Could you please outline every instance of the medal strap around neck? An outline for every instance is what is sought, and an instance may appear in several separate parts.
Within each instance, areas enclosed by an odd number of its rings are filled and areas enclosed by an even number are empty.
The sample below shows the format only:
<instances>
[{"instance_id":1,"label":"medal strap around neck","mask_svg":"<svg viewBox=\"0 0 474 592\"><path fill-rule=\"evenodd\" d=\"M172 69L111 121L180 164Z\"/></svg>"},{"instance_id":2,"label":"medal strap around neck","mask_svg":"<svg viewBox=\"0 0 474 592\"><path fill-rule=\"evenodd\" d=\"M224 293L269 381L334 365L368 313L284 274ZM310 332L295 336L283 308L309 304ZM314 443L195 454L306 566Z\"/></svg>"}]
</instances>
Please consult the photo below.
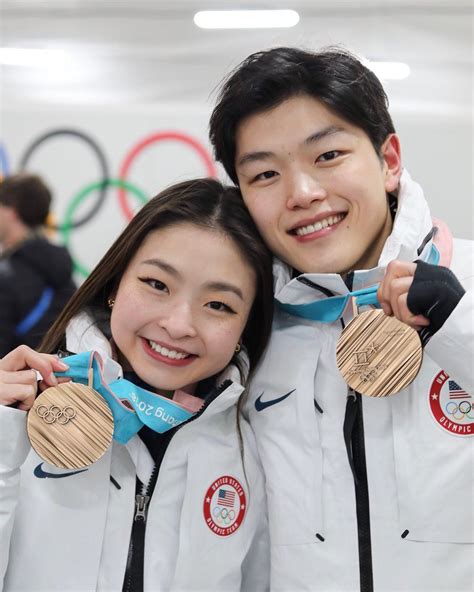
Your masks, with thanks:
<instances>
[{"instance_id":1,"label":"medal strap around neck","mask_svg":"<svg viewBox=\"0 0 474 592\"><path fill-rule=\"evenodd\" d=\"M190 412L172 400L144 389L123 378L118 379L107 384L103 376L100 355L96 352L85 352L62 358L69 367L68 371L55 373L58 377L63 376L70 377L75 382L92 386L105 400L111 409L114 420L114 433L113 438L121 444L125 444L145 425L159 433L163 433L177 426L193 417L196 412Z\"/></svg>"},{"instance_id":2,"label":"medal strap around neck","mask_svg":"<svg viewBox=\"0 0 474 592\"><path fill-rule=\"evenodd\" d=\"M278 307L282 310L292 315L311 320L327 323L331 323L340 319L343 315L349 299L355 298L355 303L357 307L371 305L380 307L377 297L378 284L367 288L350 292L344 295L329 297L322 300L316 300L308 303L298 304L293 304L277 302ZM440 255L438 249L432 244L427 263L434 265L439 264Z\"/></svg>"}]
</instances>

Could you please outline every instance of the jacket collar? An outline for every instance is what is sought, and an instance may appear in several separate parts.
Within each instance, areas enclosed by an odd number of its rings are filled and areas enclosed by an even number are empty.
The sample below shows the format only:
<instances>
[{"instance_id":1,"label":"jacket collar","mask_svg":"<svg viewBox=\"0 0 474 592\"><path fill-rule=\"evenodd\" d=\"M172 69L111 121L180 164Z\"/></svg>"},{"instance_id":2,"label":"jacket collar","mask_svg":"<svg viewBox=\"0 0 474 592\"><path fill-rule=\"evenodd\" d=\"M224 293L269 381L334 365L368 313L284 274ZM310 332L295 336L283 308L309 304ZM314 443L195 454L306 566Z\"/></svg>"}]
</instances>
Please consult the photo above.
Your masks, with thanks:
<instances>
[{"instance_id":1,"label":"jacket collar","mask_svg":"<svg viewBox=\"0 0 474 592\"><path fill-rule=\"evenodd\" d=\"M123 372L119 363L112 358L113 354L111 344L104 334L99 330L92 317L86 312L81 312L69 322L66 332L66 347L68 351L78 353L85 351L98 351L103 363L103 372L106 383L123 377ZM217 386L222 385L225 381L229 381L229 386L213 400L205 410L205 416L207 417L230 407L235 403L244 389L240 382L240 374L236 366L231 364L219 375L216 382ZM239 354L243 361L245 369L249 365L244 351Z\"/></svg>"},{"instance_id":2,"label":"jacket collar","mask_svg":"<svg viewBox=\"0 0 474 592\"><path fill-rule=\"evenodd\" d=\"M355 270L352 289L356 290L376 284L382 280L386 267L391 260L396 259L404 261L412 261L418 258L426 259L430 252L432 240L428 239L420 255L418 250L432 229L432 222L428 206L420 186L413 180L405 169L401 175L398 199L398 206L391 234L386 241L379 259L377 267L369 270ZM311 282L336 295L347 294L349 290L340 274L318 274L312 273L302 274L292 279L292 268L275 257L273 266L275 298L281 302L291 303L295 302L302 303L312 301L320 296L322 298L327 297L322 290L320 294L314 288L304 284L301 279L305 278Z\"/></svg>"}]
</instances>

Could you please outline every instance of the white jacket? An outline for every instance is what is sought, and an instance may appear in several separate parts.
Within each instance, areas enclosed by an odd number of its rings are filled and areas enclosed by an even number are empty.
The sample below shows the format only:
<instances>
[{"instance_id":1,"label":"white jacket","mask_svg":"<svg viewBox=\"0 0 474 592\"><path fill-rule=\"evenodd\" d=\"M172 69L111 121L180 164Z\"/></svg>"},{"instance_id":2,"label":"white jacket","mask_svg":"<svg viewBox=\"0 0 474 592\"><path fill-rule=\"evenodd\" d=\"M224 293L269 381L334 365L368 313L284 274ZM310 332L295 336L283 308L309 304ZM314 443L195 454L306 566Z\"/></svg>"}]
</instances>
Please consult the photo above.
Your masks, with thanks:
<instances>
[{"instance_id":1,"label":"white jacket","mask_svg":"<svg viewBox=\"0 0 474 592\"><path fill-rule=\"evenodd\" d=\"M84 471L62 471L44 463L30 448L25 429L26 412L0 406L0 583L4 579L4 592L122 591L134 511L136 474L146 484L152 471L153 462L147 449L137 435L125 446L115 443L101 459ZM162 462L156 487L148 509L145 545L144 591L152 592L267 590L269 569L265 503L261 472L254 453L255 445L248 422L240 421L244 444L245 474L242 462L236 425L236 403L244 387L234 381L195 419L177 430L169 445ZM72 352L93 348L103 355L111 354L107 343L99 331L92 329L83 336L83 317L69 330L67 346ZM235 518L219 526L217 496L220 488L234 493ZM229 368L222 380L236 374L235 368ZM71 476L55 478L58 473Z\"/></svg>"},{"instance_id":2,"label":"white jacket","mask_svg":"<svg viewBox=\"0 0 474 592\"><path fill-rule=\"evenodd\" d=\"M473 457L474 414L473 359L474 346L473 313L473 244L467 240L454 240L452 269L467 291L440 331L426 345L421 371L415 381L403 392L383 399L362 397L366 469L368 482L373 589L377 592L468 592L474 588ZM271 543L271 589L275 592L315 592L372 590L363 576L371 566L359 566L359 538L354 480L343 435L348 389L336 366L335 351L342 323L327 324L303 319L277 309L270 346L251 385L246 411L257 437L257 444L265 472ZM420 187L403 173L398 211L391 236L387 239L377 269L355 272L353 290L380 282L387 264L394 259L412 261L418 258L417 250L433 224ZM326 296L295 278L284 264L275 263L277 301L302 304ZM327 274L305 274L306 278L338 295L349 292L340 276ZM456 385L465 390L463 410L473 406L468 416L457 411L458 421L445 408L455 394ZM347 323L351 317L350 305L344 319ZM458 398L447 408L453 413Z\"/></svg>"}]
</instances>

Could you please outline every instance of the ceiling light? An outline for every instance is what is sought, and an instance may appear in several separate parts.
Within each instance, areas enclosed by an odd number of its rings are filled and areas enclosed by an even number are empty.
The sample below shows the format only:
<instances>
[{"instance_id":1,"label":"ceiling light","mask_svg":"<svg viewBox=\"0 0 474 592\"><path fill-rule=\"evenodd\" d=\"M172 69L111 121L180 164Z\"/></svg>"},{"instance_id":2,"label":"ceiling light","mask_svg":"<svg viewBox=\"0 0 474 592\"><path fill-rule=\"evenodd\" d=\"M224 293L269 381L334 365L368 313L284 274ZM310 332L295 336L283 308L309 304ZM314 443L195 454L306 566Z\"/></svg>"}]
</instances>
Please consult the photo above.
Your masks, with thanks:
<instances>
[{"instance_id":1,"label":"ceiling light","mask_svg":"<svg viewBox=\"0 0 474 592\"><path fill-rule=\"evenodd\" d=\"M0 64L4 65L30 67L48 67L60 65L68 61L69 55L64 50L50 49L32 49L22 48L4 47L0 49Z\"/></svg>"},{"instance_id":2,"label":"ceiling light","mask_svg":"<svg viewBox=\"0 0 474 592\"><path fill-rule=\"evenodd\" d=\"M235 29L244 28L286 28L295 26L299 21L299 16L297 12L293 10L237 10L233 11L201 11L195 14L194 19L195 24L201 28Z\"/></svg>"}]
</instances>

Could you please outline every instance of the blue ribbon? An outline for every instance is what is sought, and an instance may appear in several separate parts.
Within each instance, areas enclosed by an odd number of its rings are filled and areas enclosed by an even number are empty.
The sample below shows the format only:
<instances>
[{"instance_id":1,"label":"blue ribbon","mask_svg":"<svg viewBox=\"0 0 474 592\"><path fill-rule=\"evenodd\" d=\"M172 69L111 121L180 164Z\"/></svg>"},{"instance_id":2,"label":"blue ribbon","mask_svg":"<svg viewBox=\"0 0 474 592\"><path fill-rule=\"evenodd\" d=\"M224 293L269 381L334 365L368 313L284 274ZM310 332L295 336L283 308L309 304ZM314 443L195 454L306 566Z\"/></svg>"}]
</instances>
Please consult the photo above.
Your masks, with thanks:
<instances>
[{"instance_id":1,"label":"blue ribbon","mask_svg":"<svg viewBox=\"0 0 474 592\"><path fill-rule=\"evenodd\" d=\"M302 304L292 304L276 302L280 309L290 314L310 320L314 320L326 323L331 323L337 321L342 316L350 298L354 297L357 306L363 306L372 305L380 308L376 293L379 285L375 285L370 287L355 291L350 292L346 295L329 297L325 299ZM428 258L426 262L433 265L438 265L440 258L440 254L435 245L432 245Z\"/></svg>"},{"instance_id":2,"label":"blue ribbon","mask_svg":"<svg viewBox=\"0 0 474 592\"><path fill-rule=\"evenodd\" d=\"M171 400L146 390L123 378L118 379L107 385L102 374L99 355L95 352L84 352L61 359L70 367L67 371L55 373L58 377L62 376L71 377L76 382L87 385L89 384L89 373L92 368L92 388L101 394L110 407L114 420L114 433L113 438L121 444L126 444L145 424L155 432L163 433L177 426L191 418L195 414L184 409ZM124 404L123 400L128 401L133 409Z\"/></svg>"}]
</instances>

